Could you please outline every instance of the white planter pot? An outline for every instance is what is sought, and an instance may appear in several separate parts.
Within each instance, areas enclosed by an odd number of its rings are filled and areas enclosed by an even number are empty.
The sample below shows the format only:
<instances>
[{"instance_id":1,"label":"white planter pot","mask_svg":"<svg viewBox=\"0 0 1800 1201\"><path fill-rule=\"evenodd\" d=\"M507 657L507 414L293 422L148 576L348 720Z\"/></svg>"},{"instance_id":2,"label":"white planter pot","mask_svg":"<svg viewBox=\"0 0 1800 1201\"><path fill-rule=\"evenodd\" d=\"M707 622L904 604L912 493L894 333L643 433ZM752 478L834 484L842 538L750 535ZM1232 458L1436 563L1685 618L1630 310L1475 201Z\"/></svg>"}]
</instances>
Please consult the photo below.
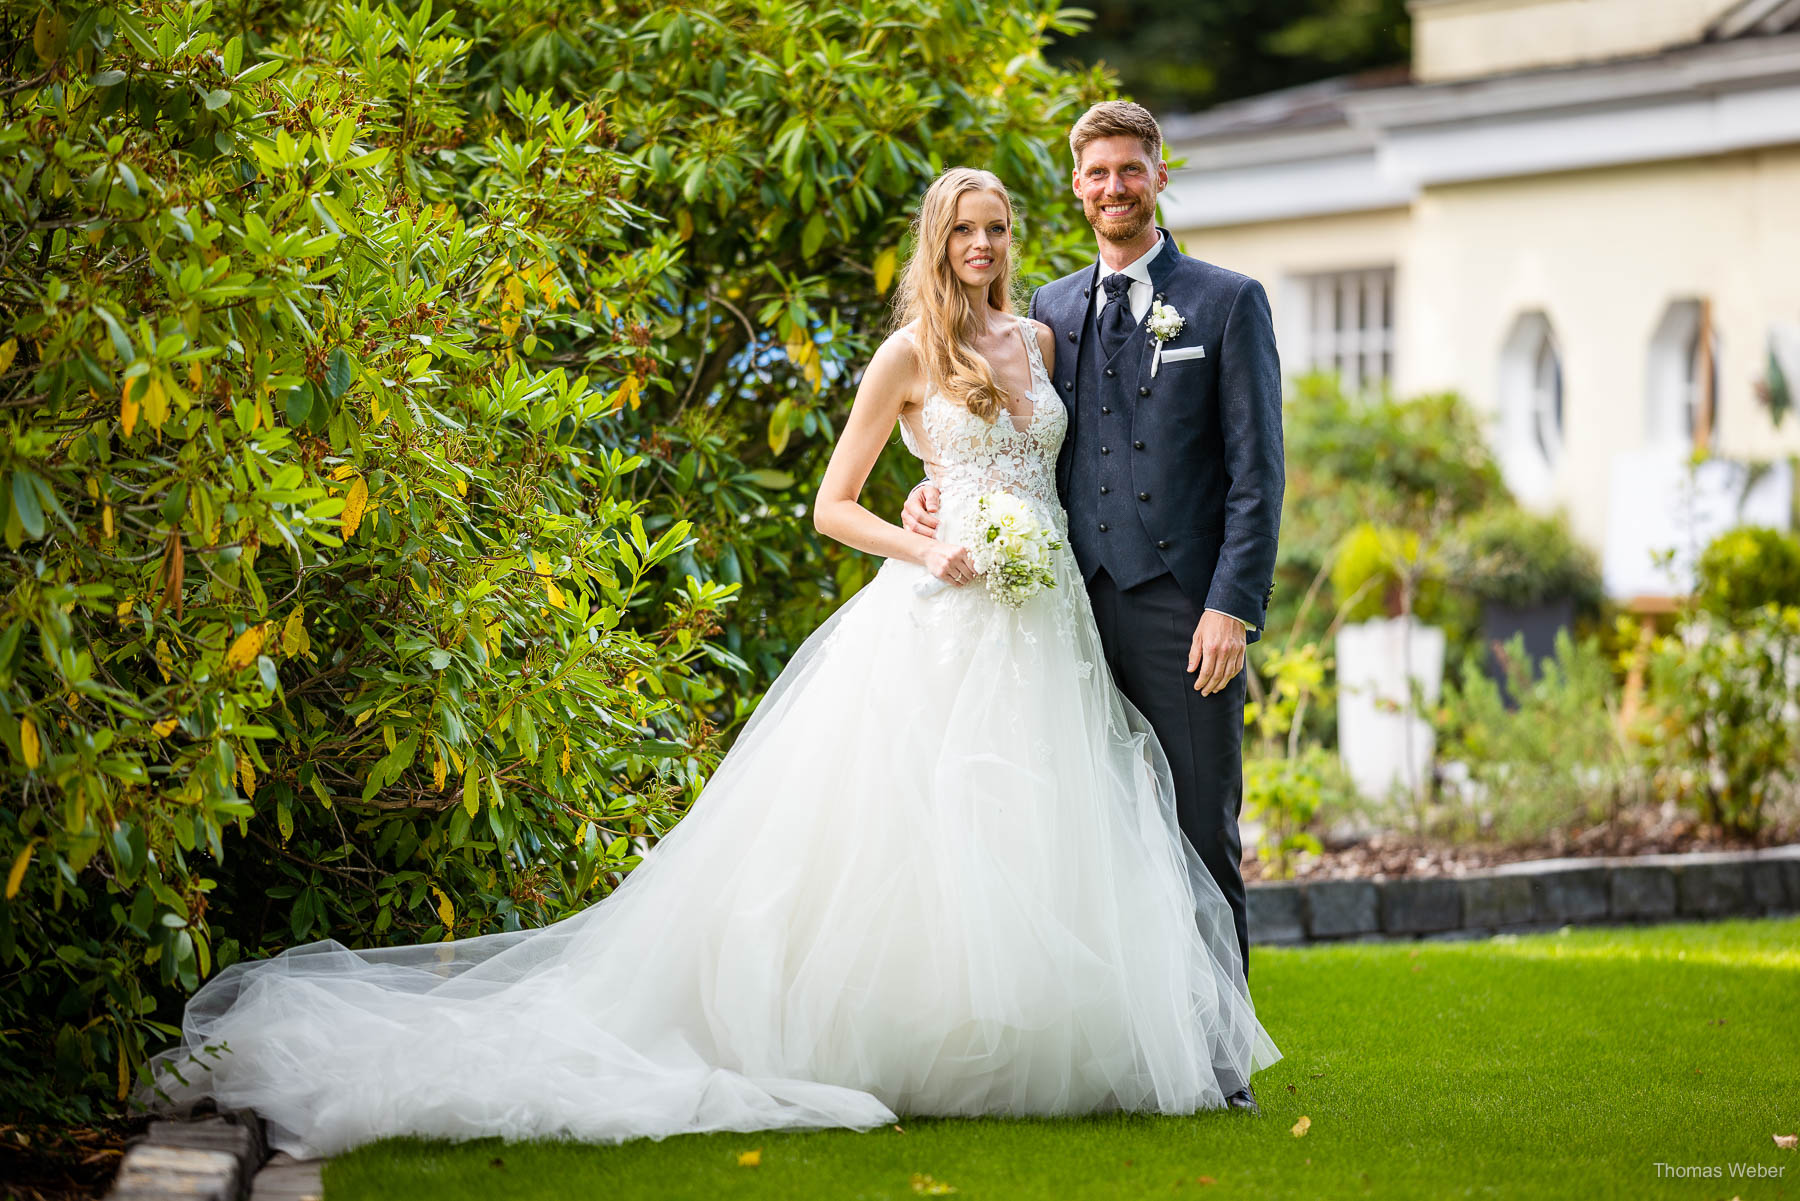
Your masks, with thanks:
<instances>
[{"instance_id":1,"label":"white planter pot","mask_svg":"<svg viewBox=\"0 0 1800 1201\"><path fill-rule=\"evenodd\" d=\"M1431 722L1414 710L1411 684L1416 681L1425 705L1435 705L1440 693L1446 646L1445 631L1409 617L1370 621L1341 628L1336 641L1340 757L1359 793L1372 800L1385 800L1397 793L1413 798L1422 795L1429 781L1435 741Z\"/></svg>"}]
</instances>

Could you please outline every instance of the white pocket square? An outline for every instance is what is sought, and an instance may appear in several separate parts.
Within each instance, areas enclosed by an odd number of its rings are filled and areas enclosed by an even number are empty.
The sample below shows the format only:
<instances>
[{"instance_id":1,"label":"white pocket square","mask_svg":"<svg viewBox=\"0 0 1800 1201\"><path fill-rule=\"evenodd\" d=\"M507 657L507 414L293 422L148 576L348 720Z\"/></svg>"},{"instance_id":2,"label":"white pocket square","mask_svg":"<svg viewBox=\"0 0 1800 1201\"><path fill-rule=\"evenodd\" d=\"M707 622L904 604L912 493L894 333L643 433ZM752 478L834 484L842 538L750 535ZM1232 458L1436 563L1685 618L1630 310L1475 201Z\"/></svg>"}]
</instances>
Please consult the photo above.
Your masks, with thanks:
<instances>
[{"instance_id":1,"label":"white pocket square","mask_svg":"<svg viewBox=\"0 0 1800 1201\"><path fill-rule=\"evenodd\" d=\"M1162 362L1175 362L1206 357L1203 344L1190 347L1175 349L1164 349L1161 353Z\"/></svg>"}]
</instances>

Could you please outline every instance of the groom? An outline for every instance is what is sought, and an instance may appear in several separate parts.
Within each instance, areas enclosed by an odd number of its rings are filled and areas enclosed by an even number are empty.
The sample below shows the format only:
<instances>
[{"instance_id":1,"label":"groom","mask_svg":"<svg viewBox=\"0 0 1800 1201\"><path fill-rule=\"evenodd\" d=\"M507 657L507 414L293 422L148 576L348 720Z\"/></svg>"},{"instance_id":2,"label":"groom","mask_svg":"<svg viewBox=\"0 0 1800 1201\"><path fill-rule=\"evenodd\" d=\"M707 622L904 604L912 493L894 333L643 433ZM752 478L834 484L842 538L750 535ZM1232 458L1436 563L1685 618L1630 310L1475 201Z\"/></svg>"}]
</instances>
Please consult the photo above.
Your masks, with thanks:
<instances>
[{"instance_id":1,"label":"groom","mask_svg":"<svg viewBox=\"0 0 1800 1201\"><path fill-rule=\"evenodd\" d=\"M1092 106L1070 129L1074 190L1097 237L1099 262L1038 289L1029 315L1051 327L1058 346L1052 380L1072 415L1057 467L1059 493L1070 518L1070 542L1087 585L1111 674L1122 692L1148 719L1170 761L1180 826L1231 906L1247 977L1247 899L1239 868L1246 645L1260 638L1270 596L1285 479L1279 366L1267 296L1257 281L1181 254L1153 218L1157 195L1168 185L1160 129L1148 110L1127 101ZM931 537L936 529L937 490L926 483L909 495L902 518L906 527ZM1167 305L1181 325L1158 345L1146 320ZM1246 1080L1228 1099L1235 1107L1257 1109Z\"/></svg>"}]
</instances>

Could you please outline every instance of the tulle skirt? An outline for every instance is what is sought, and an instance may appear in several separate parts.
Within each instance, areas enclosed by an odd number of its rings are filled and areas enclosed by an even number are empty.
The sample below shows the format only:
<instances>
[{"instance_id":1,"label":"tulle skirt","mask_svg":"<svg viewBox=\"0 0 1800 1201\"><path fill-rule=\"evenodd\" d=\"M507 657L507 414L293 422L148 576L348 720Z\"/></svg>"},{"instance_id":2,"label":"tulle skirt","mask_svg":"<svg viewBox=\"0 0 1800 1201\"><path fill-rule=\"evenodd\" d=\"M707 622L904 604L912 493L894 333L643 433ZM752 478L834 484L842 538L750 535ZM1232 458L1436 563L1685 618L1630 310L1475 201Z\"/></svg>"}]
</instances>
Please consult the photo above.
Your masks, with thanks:
<instances>
[{"instance_id":1,"label":"tulle skirt","mask_svg":"<svg viewBox=\"0 0 1800 1201\"><path fill-rule=\"evenodd\" d=\"M892 560L799 649L690 812L610 897L551 926L434 944L358 951L327 940L224 969L188 1002L181 1044L157 1057L160 1084L178 1101L204 1096L263 1114L276 1149L323 1156L387 1135L561 1137L600 1142L692 1132L807 1127L874 1128L906 1115L1073 1114L1117 1109L1182 1114L1213 1106L1280 1055L1254 1015L1226 901L1178 830L1168 768L1154 738L1110 682L1080 577L1065 550L1056 556L1057 583L1015 610L990 601L979 584L921 596L922 568Z\"/></svg>"}]
</instances>

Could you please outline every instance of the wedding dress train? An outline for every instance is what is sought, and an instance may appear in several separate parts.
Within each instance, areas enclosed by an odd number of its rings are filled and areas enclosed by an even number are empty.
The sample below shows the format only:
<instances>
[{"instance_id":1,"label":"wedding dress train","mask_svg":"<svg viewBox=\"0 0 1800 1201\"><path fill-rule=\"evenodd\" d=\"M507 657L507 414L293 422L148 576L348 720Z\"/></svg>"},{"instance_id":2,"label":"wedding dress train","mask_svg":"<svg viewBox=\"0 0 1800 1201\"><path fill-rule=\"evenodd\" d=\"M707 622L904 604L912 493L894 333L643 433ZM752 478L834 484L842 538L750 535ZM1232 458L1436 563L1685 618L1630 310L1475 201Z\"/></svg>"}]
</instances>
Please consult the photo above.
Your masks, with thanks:
<instances>
[{"instance_id":1,"label":"wedding dress train","mask_svg":"<svg viewBox=\"0 0 1800 1201\"><path fill-rule=\"evenodd\" d=\"M903 1114L1064 1114L1119 1109L1181 1114L1223 1105L1223 1095L1278 1058L1247 993L1228 904L1178 830L1169 772L1155 739L1110 681L1080 576L1067 549L1055 552L1055 583L1015 610L991 601L979 583L922 596L923 569L893 560L800 647L687 816L606 899L549 927L422 945L355 951L329 940L224 969L188 1002L181 1044L157 1057L160 1084L178 1101L203 1096L263 1114L274 1146L298 1155L327 1155L384 1135L558 1137L603 1141L701 1131L880 1126ZM989 424L935 395L903 422L903 437L942 488L942 537L957 539L979 495L1001 488L1025 499L1067 538L1053 471L1068 419L1022 321L1033 374L1032 412Z\"/></svg>"}]
</instances>

